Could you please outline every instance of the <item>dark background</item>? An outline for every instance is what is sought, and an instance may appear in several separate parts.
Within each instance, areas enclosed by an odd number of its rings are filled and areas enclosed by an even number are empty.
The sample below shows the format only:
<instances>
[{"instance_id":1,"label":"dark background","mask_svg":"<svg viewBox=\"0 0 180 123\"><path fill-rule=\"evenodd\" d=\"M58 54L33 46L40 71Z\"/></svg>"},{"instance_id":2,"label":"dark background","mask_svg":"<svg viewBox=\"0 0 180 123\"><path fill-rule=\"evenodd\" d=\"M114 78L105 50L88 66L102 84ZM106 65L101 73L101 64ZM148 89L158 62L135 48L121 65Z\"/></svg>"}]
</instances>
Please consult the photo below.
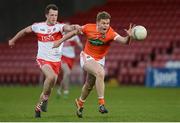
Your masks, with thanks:
<instances>
[{"instance_id":1,"label":"dark background","mask_svg":"<svg viewBox=\"0 0 180 123\"><path fill-rule=\"evenodd\" d=\"M33 24L31 23L43 21L45 20L44 11L45 7L49 4L52 3L56 4L59 8L59 21L64 20L62 19L67 19L75 14L79 12L86 11L94 6L103 4L107 1L105 0L2 0L0 6L1 15L0 20L0 30L1 28L0 35L0 42L6 41L19 31L21 29L27 26Z\"/></svg>"}]
</instances>

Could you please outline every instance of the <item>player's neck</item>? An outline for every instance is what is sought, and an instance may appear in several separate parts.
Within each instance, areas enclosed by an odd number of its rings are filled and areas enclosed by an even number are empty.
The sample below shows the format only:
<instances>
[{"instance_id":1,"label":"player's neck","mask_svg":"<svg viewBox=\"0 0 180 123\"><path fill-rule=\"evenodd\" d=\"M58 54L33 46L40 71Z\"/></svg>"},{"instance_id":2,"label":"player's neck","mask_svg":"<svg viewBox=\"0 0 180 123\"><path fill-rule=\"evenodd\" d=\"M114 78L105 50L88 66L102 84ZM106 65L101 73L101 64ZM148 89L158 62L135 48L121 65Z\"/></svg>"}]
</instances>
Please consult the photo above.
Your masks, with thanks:
<instances>
[{"instance_id":1,"label":"player's neck","mask_svg":"<svg viewBox=\"0 0 180 123\"><path fill-rule=\"evenodd\" d=\"M56 25L48 21L46 21L46 24L49 26L51 26Z\"/></svg>"}]
</instances>

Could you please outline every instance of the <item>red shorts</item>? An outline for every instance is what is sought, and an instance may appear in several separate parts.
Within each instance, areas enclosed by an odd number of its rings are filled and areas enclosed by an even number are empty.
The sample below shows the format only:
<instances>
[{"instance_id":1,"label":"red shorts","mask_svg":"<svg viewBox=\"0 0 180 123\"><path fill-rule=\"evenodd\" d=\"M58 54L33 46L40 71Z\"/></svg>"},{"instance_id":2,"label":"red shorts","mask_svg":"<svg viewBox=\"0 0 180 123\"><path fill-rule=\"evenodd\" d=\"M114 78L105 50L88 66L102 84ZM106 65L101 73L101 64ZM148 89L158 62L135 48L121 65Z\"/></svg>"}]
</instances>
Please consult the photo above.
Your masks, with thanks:
<instances>
[{"instance_id":1,"label":"red shorts","mask_svg":"<svg viewBox=\"0 0 180 123\"><path fill-rule=\"evenodd\" d=\"M62 63L66 63L71 70L72 70L72 68L74 64L75 59L74 58L70 58L62 55L62 58L61 56Z\"/></svg>"},{"instance_id":2,"label":"red shorts","mask_svg":"<svg viewBox=\"0 0 180 123\"><path fill-rule=\"evenodd\" d=\"M51 67L56 74L57 74L58 76L61 65L61 62L54 62L48 61L41 59L36 59L37 62L40 67L40 68L44 65L46 64L50 66L51 66Z\"/></svg>"}]
</instances>

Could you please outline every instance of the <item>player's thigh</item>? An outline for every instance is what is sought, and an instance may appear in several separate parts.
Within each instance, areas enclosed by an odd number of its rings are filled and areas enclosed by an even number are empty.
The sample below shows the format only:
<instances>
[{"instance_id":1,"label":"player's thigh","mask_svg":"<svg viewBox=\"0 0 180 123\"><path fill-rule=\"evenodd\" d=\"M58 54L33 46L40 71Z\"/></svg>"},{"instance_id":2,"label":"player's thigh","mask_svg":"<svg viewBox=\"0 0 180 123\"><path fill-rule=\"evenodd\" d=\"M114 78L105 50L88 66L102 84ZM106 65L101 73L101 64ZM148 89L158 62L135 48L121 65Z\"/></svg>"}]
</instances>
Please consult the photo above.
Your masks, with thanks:
<instances>
[{"instance_id":1,"label":"player's thigh","mask_svg":"<svg viewBox=\"0 0 180 123\"><path fill-rule=\"evenodd\" d=\"M41 69L43 73L45 76L46 77L57 79L57 75L56 74L50 65L46 64L42 66Z\"/></svg>"},{"instance_id":2,"label":"player's thigh","mask_svg":"<svg viewBox=\"0 0 180 123\"><path fill-rule=\"evenodd\" d=\"M69 64L63 63L61 65L62 70L64 74L70 74L71 70L68 65Z\"/></svg>"},{"instance_id":3,"label":"player's thigh","mask_svg":"<svg viewBox=\"0 0 180 123\"><path fill-rule=\"evenodd\" d=\"M83 67L85 71L86 71L91 74L95 76L98 74L104 75L105 73L103 66L99 64L99 63L94 60L90 60L86 61L86 62Z\"/></svg>"}]
</instances>

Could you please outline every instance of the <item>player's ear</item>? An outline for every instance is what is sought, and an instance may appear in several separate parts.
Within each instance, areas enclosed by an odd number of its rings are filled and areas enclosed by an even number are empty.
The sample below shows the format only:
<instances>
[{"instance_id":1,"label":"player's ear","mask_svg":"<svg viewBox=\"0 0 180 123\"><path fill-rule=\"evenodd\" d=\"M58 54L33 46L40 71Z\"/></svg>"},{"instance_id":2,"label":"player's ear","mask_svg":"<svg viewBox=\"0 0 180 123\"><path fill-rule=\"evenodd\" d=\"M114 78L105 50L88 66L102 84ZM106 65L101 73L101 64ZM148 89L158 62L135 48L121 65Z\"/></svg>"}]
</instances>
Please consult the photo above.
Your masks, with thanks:
<instances>
[{"instance_id":1,"label":"player's ear","mask_svg":"<svg viewBox=\"0 0 180 123\"><path fill-rule=\"evenodd\" d=\"M48 14L45 14L45 17L48 18Z\"/></svg>"},{"instance_id":2,"label":"player's ear","mask_svg":"<svg viewBox=\"0 0 180 123\"><path fill-rule=\"evenodd\" d=\"M96 20L96 24L99 24L100 21Z\"/></svg>"}]
</instances>

